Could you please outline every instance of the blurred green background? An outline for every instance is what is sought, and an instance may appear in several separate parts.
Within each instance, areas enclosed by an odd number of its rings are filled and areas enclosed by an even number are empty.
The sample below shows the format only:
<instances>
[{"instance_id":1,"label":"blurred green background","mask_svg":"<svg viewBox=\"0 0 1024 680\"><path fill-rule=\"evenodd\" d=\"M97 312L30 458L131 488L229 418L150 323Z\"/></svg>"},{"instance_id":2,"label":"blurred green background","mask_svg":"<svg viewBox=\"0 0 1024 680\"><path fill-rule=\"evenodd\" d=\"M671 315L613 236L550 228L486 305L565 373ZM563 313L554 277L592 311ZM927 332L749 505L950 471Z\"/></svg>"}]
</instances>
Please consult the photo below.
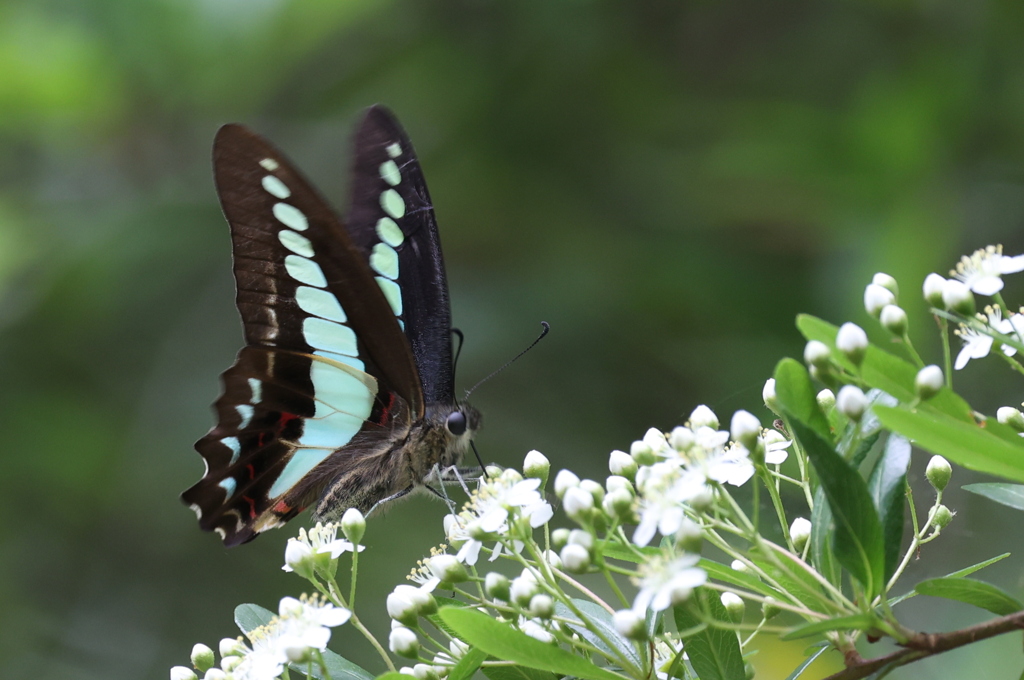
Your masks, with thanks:
<instances>
[{"instance_id":1,"label":"blurred green background","mask_svg":"<svg viewBox=\"0 0 1024 680\"><path fill-rule=\"evenodd\" d=\"M862 288L876 270L898 277L921 349L934 361L940 356L918 291L925 273L948 270L960 254L1000 241L1011 255L1024 251L1024 10L1019 2L706 1L268 0L8 0L0 5L0 453L0 677L76 680L166 677L169 665L185 663L192 644L234 634L231 609L245 600L271 607L302 584L279 569L289 528L227 552L176 498L204 469L191 444L212 425L210 405L242 339L233 300L228 231L216 203L208 156L213 135L222 122L243 121L275 140L339 205L347 194L348 139L360 109L379 101L394 108L417 146L441 223L456 322L467 334L459 381L466 388L523 347L546 319L553 332L534 352L473 395L487 419L479 443L485 459L515 465L534 447L561 466L602 479L609 450L626 447L651 425L670 429L702 402L726 418L738 407L762 414L761 387L778 359L803 349L792 319L800 311L861 323L884 342L861 308ZM384 596L441 537L443 505L420 496L369 522L359 609L373 630L387 636ZM959 513L943 539L928 545L909 577L939 575L1020 545L1020 516L953 489L948 504ZM1022 664L1018 639L1008 636L900 670L897 678L1018 678ZM975 361L957 379L977 408L990 411L1023 397L1004 372ZM985 615L960 605L917 598L904 605L907 625L938 631L979 621ZM768 645L755 659L761 678L783 678L801 660L803 645ZM981 575L1020 595L1022 561L1015 555ZM333 648L379 672L366 644L343 628ZM981 478L957 469L953 486ZM1011 280L1006 293L1012 304L1024 291ZM913 465L919 482L926 458L918 452Z\"/></svg>"}]
</instances>

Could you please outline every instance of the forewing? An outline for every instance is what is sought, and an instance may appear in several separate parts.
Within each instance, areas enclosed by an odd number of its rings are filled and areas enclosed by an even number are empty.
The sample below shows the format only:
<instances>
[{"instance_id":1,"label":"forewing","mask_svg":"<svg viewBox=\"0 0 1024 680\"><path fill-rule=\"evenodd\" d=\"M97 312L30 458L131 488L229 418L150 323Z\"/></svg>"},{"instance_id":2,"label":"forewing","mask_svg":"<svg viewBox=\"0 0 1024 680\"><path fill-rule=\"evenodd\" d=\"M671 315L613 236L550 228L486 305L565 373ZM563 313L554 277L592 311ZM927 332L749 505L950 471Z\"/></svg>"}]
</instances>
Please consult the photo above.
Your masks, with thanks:
<instances>
[{"instance_id":1,"label":"forewing","mask_svg":"<svg viewBox=\"0 0 1024 680\"><path fill-rule=\"evenodd\" d=\"M402 323L416 362L426 403L454 403L453 385L450 302L439 236L432 205L419 163L409 139L393 115L383 106L369 108L356 134L352 197L348 226L354 242L367 254L376 279L387 295L396 315Z\"/></svg>"},{"instance_id":2,"label":"forewing","mask_svg":"<svg viewBox=\"0 0 1024 680\"><path fill-rule=\"evenodd\" d=\"M219 423L195 445L209 467L205 476L181 496L198 514L202 528L219 532L227 545L239 544L295 515L328 480L316 481L317 468L331 456L350 456L353 439L378 440L384 430L405 427L423 412L423 398L413 356L388 301L365 260L327 204L289 162L266 141L239 125L221 128L214 147L215 176L222 206L231 228L238 304L247 344L232 367L223 374L224 392L215 405ZM321 469L337 470L337 465L326 463Z\"/></svg>"}]
</instances>

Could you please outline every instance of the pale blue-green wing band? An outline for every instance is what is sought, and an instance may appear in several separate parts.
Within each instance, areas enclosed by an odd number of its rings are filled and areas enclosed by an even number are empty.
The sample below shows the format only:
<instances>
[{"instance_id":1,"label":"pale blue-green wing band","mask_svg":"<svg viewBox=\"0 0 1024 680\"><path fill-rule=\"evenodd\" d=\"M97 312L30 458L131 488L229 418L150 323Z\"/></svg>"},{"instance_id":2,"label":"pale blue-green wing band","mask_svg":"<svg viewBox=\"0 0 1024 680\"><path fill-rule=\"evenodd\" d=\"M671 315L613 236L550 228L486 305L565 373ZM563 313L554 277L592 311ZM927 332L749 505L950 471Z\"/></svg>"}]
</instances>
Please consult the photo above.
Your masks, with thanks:
<instances>
[{"instance_id":1,"label":"pale blue-green wing band","mask_svg":"<svg viewBox=\"0 0 1024 680\"><path fill-rule=\"evenodd\" d=\"M356 336L353 330L346 326L316 317L306 317L303 321L303 337L311 347L349 356L358 356L358 348Z\"/></svg>"},{"instance_id":2,"label":"pale blue-green wing band","mask_svg":"<svg viewBox=\"0 0 1024 680\"><path fill-rule=\"evenodd\" d=\"M389 279L394 280L398 278L399 268L399 263L398 254L392 247L385 243L378 243L373 248L370 257L370 265L377 273Z\"/></svg>"},{"instance_id":3,"label":"pale blue-green wing band","mask_svg":"<svg viewBox=\"0 0 1024 680\"><path fill-rule=\"evenodd\" d=\"M291 254L285 257L285 267L287 272L293 279L311 286L322 288L326 287L327 283L326 279L319 265L307 258L297 255Z\"/></svg>"},{"instance_id":4,"label":"pale blue-green wing band","mask_svg":"<svg viewBox=\"0 0 1024 680\"><path fill-rule=\"evenodd\" d=\"M376 280L389 303L393 311L396 316L401 316L403 311L403 305L400 287L396 282L386 278L378 276Z\"/></svg>"},{"instance_id":5,"label":"pale blue-green wing band","mask_svg":"<svg viewBox=\"0 0 1024 680\"><path fill-rule=\"evenodd\" d=\"M401 177L399 169L396 163L392 160L389 160L380 165L380 175L389 185L394 186L398 185L401 181Z\"/></svg>"},{"instance_id":6,"label":"pale blue-green wing band","mask_svg":"<svg viewBox=\"0 0 1024 680\"><path fill-rule=\"evenodd\" d=\"M273 214L282 224L298 231L305 231L308 227L308 222L306 217L299 209L292 205L287 203L276 203L272 209Z\"/></svg>"},{"instance_id":7,"label":"pale blue-green wing band","mask_svg":"<svg viewBox=\"0 0 1024 680\"><path fill-rule=\"evenodd\" d=\"M261 181L263 188L269 193L279 199L287 199L291 194L290 190L278 177L271 175L263 177Z\"/></svg>"},{"instance_id":8,"label":"pale blue-green wing band","mask_svg":"<svg viewBox=\"0 0 1024 680\"><path fill-rule=\"evenodd\" d=\"M381 193L380 200L380 204L383 210L391 217L396 219L404 216L406 207L404 200L396 190L392 189L388 189Z\"/></svg>"},{"instance_id":9,"label":"pale blue-green wing band","mask_svg":"<svg viewBox=\"0 0 1024 680\"><path fill-rule=\"evenodd\" d=\"M394 220L388 217L381 217L376 224L376 234L382 241L392 247L396 248L404 242L404 234L401 229Z\"/></svg>"},{"instance_id":10,"label":"pale blue-green wing band","mask_svg":"<svg viewBox=\"0 0 1024 680\"><path fill-rule=\"evenodd\" d=\"M314 251L310 240L298 233L289 229L282 229L278 234L280 242L290 251L297 254L308 258L314 256Z\"/></svg>"},{"instance_id":11,"label":"pale blue-green wing band","mask_svg":"<svg viewBox=\"0 0 1024 680\"><path fill-rule=\"evenodd\" d=\"M344 323L347 317L336 297L326 290L304 286L298 286L295 295L296 302L302 310L310 314L332 321Z\"/></svg>"}]
</instances>

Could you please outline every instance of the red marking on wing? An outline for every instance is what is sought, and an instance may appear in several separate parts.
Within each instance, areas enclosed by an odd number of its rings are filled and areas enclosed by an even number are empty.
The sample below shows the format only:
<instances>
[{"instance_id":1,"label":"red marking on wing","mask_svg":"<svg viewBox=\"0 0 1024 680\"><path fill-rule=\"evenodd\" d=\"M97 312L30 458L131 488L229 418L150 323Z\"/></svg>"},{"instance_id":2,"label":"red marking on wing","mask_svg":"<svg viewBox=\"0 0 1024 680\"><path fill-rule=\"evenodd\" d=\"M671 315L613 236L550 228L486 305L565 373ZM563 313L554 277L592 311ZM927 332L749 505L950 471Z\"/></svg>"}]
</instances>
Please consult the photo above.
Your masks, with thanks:
<instances>
[{"instance_id":1,"label":"red marking on wing","mask_svg":"<svg viewBox=\"0 0 1024 680\"><path fill-rule=\"evenodd\" d=\"M254 479L255 475L255 470L253 464L247 464L246 467L249 473L250 479Z\"/></svg>"},{"instance_id":2,"label":"red marking on wing","mask_svg":"<svg viewBox=\"0 0 1024 680\"><path fill-rule=\"evenodd\" d=\"M279 432L283 430L287 425L287 424L293 420L299 419L298 415L283 412L280 415L278 423L278 428Z\"/></svg>"},{"instance_id":3,"label":"red marking on wing","mask_svg":"<svg viewBox=\"0 0 1024 680\"><path fill-rule=\"evenodd\" d=\"M279 501L273 508L273 512L280 514L285 514L291 511L291 507L287 505L284 501Z\"/></svg>"},{"instance_id":4,"label":"red marking on wing","mask_svg":"<svg viewBox=\"0 0 1024 680\"><path fill-rule=\"evenodd\" d=\"M243 500L244 500L249 504L250 508L250 518L255 519L257 515L255 505L255 501L247 496L242 496Z\"/></svg>"},{"instance_id":5,"label":"red marking on wing","mask_svg":"<svg viewBox=\"0 0 1024 680\"><path fill-rule=\"evenodd\" d=\"M380 426L386 426L391 416L391 409L393 408L395 400L395 396L393 392L388 392L388 402L382 409L379 421Z\"/></svg>"}]
</instances>

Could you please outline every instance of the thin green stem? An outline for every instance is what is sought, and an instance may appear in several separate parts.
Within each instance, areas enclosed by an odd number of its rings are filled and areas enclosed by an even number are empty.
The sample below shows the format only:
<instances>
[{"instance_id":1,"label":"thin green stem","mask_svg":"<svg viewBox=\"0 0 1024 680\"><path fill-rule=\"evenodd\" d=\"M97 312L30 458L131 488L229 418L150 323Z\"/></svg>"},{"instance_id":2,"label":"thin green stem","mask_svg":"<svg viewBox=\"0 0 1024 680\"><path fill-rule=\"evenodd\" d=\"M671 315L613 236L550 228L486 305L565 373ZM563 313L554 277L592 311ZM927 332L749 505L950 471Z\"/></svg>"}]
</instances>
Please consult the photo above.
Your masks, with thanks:
<instances>
[{"instance_id":1,"label":"thin green stem","mask_svg":"<svg viewBox=\"0 0 1024 680\"><path fill-rule=\"evenodd\" d=\"M361 622L354 612L353 612L349 622L367 639L377 652L387 666L388 670L394 672L396 669L388 654L377 640Z\"/></svg>"},{"instance_id":2,"label":"thin green stem","mask_svg":"<svg viewBox=\"0 0 1024 680\"><path fill-rule=\"evenodd\" d=\"M935 315L936 322L939 326L943 349L944 369L947 387L952 389L952 358L951 354L949 324L948 321Z\"/></svg>"},{"instance_id":3,"label":"thin green stem","mask_svg":"<svg viewBox=\"0 0 1024 680\"><path fill-rule=\"evenodd\" d=\"M762 465L758 465L758 471L767 489L776 513L779 520L785 542L791 549L795 550L793 545L785 512L778 489L772 482L768 469Z\"/></svg>"},{"instance_id":4,"label":"thin green stem","mask_svg":"<svg viewBox=\"0 0 1024 680\"><path fill-rule=\"evenodd\" d=\"M350 593L349 600L350 608L355 609L357 579L358 575L358 545L355 545L352 554L352 560L350 574Z\"/></svg>"},{"instance_id":5,"label":"thin green stem","mask_svg":"<svg viewBox=\"0 0 1024 680\"><path fill-rule=\"evenodd\" d=\"M925 367L925 363L913 345L908 332L905 332L901 339L908 351L919 368Z\"/></svg>"}]
</instances>

